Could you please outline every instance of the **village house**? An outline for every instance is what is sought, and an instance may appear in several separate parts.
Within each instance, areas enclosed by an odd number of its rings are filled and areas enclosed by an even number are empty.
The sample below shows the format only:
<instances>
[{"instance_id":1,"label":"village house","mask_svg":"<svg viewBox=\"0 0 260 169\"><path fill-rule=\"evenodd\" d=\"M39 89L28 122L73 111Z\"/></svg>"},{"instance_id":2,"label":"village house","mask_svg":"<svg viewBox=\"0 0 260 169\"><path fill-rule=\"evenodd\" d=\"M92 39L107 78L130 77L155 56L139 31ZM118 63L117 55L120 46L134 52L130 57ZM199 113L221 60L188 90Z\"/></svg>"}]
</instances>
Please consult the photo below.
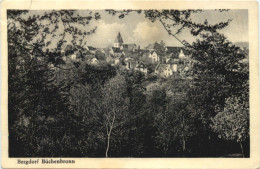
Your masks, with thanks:
<instances>
[{"instance_id":1,"label":"village house","mask_svg":"<svg viewBox=\"0 0 260 169\"><path fill-rule=\"evenodd\" d=\"M156 63L160 61L160 58L156 51L151 51L148 56L149 60L150 58L151 63Z\"/></svg>"},{"instance_id":2,"label":"village house","mask_svg":"<svg viewBox=\"0 0 260 169\"><path fill-rule=\"evenodd\" d=\"M155 70L155 74L157 74L162 77L168 77L172 75L177 72L177 66L178 65L174 64L166 63L168 64L160 63L156 66Z\"/></svg>"},{"instance_id":3,"label":"village house","mask_svg":"<svg viewBox=\"0 0 260 169\"><path fill-rule=\"evenodd\" d=\"M146 48L146 50L149 50L149 53L148 58L149 58L151 63L155 63L160 62L163 55L164 48L163 47L163 46L156 42L152 44L149 44Z\"/></svg>"},{"instance_id":4,"label":"village house","mask_svg":"<svg viewBox=\"0 0 260 169\"><path fill-rule=\"evenodd\" d=\"M80 50L76 48L71 45L67 45L62 51L61 49L62 53L62 58L64 61L68 61L73 60L71 61L80 60L78 59L84 60L90 57L92 57L93 54L91 53L86 49L82 49Z\"/></svg>"},{"instance_id":5,"label":"village house","mask_svg":"<svg viewBox=\"0 0 260 169\"><path fill-rule=\"evenodd\" d=\"M125 61L126 65L126 69L130 70L135 68L137 64L138 63L134 60L130 58L126 60Z\"/></svg>"},{"instance_id":6,"label":"village house","mask_svg":"<svg viewBox=\"0 0 260 169\"><path fill-rule=\"evenodd\" d=\"M138 61L131 59L129 59L125 61L126 65L126 66L125 68L129 70L133 70L143 72L141 73L147 74L148 72L148 68L142 61L138 62Z\"/></svg>"},{"instance_id":7,"label":"village house","mask_svg":"<svg viewBox=\"0 0 260 169\"><path fill-rule=\"evenodd\" d=\"M175 59L171 58L165 62L167 63L165 64L169 64L173 72L177 72L178 70L178 66L180 62L179 63L179 59Z\"/></svg>"},{"instance_id":8,"label":"village house","mask_svg":"<svg viewBox=\"0 0 260 169\"><path fill-rule=\"evenodd\" d=\"M148 72L148 68L147 67L143 62L139 62L134 69L142 72L146 75Z\"/></svg>"}]
</instances>

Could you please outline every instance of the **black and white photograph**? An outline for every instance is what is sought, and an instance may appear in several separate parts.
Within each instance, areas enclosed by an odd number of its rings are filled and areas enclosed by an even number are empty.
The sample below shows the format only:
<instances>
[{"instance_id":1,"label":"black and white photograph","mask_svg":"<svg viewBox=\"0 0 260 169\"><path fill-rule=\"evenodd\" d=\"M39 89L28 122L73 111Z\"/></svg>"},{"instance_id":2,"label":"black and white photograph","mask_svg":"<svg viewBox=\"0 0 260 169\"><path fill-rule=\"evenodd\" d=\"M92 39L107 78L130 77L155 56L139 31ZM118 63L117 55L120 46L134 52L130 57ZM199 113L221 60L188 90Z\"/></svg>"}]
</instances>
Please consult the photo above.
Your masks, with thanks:
<instances>
[{"instance_id":1,"label":"black and white photograph","mask_svg":"<svg viewBox=\"0 0 260 169\"><path fill-rule=\"evenodd\" d=\"M84 9L27 10L13 9L7 9L8 77L8 158L43 158L47 157L72 158L230 158L250 158L250 146L249 67L249 14L247 9L120 9Z\"/></svg>"}]
</instances>

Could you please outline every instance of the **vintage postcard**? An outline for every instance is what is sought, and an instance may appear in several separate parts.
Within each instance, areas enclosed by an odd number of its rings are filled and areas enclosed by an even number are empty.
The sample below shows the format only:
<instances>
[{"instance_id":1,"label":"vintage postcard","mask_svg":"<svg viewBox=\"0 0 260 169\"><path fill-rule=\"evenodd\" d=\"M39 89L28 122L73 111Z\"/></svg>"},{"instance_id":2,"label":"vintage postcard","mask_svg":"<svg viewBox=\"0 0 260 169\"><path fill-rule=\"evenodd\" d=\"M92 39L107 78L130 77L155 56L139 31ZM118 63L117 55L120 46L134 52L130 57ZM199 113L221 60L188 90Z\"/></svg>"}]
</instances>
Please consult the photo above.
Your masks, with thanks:
<instances>
[{"instance_id":1,"label":"vintage postcard","mask_svg":"<svg viewBox=\"0 0 260 169\"><path fill-rule=\"evenodd\" d=\"M153 168L240 168L255 169L260 167L259 130L259 96L258 5L257 1L78 1L20 1L4 0L1 4L1 96L2 168Z\"/></svg>"}]
</instances>

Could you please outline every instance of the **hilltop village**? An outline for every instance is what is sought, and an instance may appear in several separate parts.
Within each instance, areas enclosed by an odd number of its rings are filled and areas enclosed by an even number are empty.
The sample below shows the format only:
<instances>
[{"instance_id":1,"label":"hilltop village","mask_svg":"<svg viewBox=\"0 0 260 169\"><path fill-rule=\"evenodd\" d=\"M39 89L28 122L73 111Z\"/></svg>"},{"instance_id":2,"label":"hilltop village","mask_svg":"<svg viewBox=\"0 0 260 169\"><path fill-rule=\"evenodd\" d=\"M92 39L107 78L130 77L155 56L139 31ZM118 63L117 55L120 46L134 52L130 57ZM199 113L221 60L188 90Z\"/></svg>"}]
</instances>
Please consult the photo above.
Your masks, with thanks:
<instances>
[{"instance_id":1,"label":"hilltop village","mask_svg":"<svg viewBox=\"0 0 260 169\"><path fill-rule=\"evenodd\" d=\"M8 87L8 96L4 100L8 109L8 132L6 132L9 150L8 154L10 158L30 158L34 157L59 158L201 158L211 157L234 158L250 157L250 111L250 89L249 52L249 42L232 42L231 40L242 40L248 36L242 29L247 28L247 22L239 23L248 19L248 11L228 10L208 10L204 11L182 10L123 10L109 9L102 10L7 10L7 39L8 55L4 56L7 60L8 76L4 79ZM179 47L174 46L175 32L180 39L190 44ZM218 17L210 17L203 23L201 19L208 15L215 16L218 11L225 21L220 21ZM233 22L233 26L228 22L234 19L238 21ZM235 35L241 36L234 39L230 31ZM257 57L252 52L250 57ZM121 28L121 33L115 30ZM43 163L53 163L48 160ZM240 29L233 30L234 26Z\"/></svg>"},{"instance_id":2,"label":"hilltop village","mask_svg":"<svg viewBox=\"0 0 260 169\"><path fill-rule=\"evenodd\" d=\"M166 78L174 74L178 74L182 76L182 72L190 69L187 67L189 60L187 52L182 47L166 46L163 41L159 42L161 43L155 42L142 49L136 44L129 44L125 43L119 31L116 37L113 46L110 48L98 48L91 46L85 45L81 50L75 49L72 45L68 45L62 49L62 53L64 54L63 60L67 62L74 61L85 61L89 64L93 65L97 65L108 64L112 66L116 66L122 69L126 69L130 70L139 71L145 74L154 74L159 76L163 78Z\"/></svg>"}]
</instances>

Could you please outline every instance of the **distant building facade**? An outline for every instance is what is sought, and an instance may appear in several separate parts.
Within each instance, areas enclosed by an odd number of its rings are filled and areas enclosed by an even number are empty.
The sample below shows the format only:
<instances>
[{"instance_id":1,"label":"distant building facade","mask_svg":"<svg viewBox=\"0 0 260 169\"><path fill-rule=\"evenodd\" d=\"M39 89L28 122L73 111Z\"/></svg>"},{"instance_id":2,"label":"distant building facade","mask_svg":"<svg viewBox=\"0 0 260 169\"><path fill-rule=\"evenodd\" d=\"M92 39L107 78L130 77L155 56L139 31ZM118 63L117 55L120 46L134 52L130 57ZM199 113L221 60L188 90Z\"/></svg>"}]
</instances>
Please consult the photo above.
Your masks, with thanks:
<instances>
[{"instance_id":1,"label":"distant building facade","mask_svg":"<svg viewBox=\"0 0 260 169\"><path fill-rule=\"evenodd\" d=\"M159 55L158 55L156 51L151 51L149 54L148 58L151 60L151 63L156 63L160 61Z\"/></svg>"},{"instance_id":2,"label":"distant building facade","mask_svg":"<svg viewBox=\"0 0 260 169\"><path fill-rule=\"evenodd\" d=\"M163 77L168 77L172 75L173 75L174 72L177 72L173 65L171 64L167 64L159 63L155 69L155 73Z\"/></svg>"},{"instance_id":3,"label":"distant building facade","mask_svg":"<svg viewBox=\"0 0 260 169\"><path fill-rule=\"evenodd\" d=\"M115 40L114 45L115 48L119 48L123 47L123 43L124 43L121 35L120 32L119 32Z\"/></svg>"}]
</instances>

